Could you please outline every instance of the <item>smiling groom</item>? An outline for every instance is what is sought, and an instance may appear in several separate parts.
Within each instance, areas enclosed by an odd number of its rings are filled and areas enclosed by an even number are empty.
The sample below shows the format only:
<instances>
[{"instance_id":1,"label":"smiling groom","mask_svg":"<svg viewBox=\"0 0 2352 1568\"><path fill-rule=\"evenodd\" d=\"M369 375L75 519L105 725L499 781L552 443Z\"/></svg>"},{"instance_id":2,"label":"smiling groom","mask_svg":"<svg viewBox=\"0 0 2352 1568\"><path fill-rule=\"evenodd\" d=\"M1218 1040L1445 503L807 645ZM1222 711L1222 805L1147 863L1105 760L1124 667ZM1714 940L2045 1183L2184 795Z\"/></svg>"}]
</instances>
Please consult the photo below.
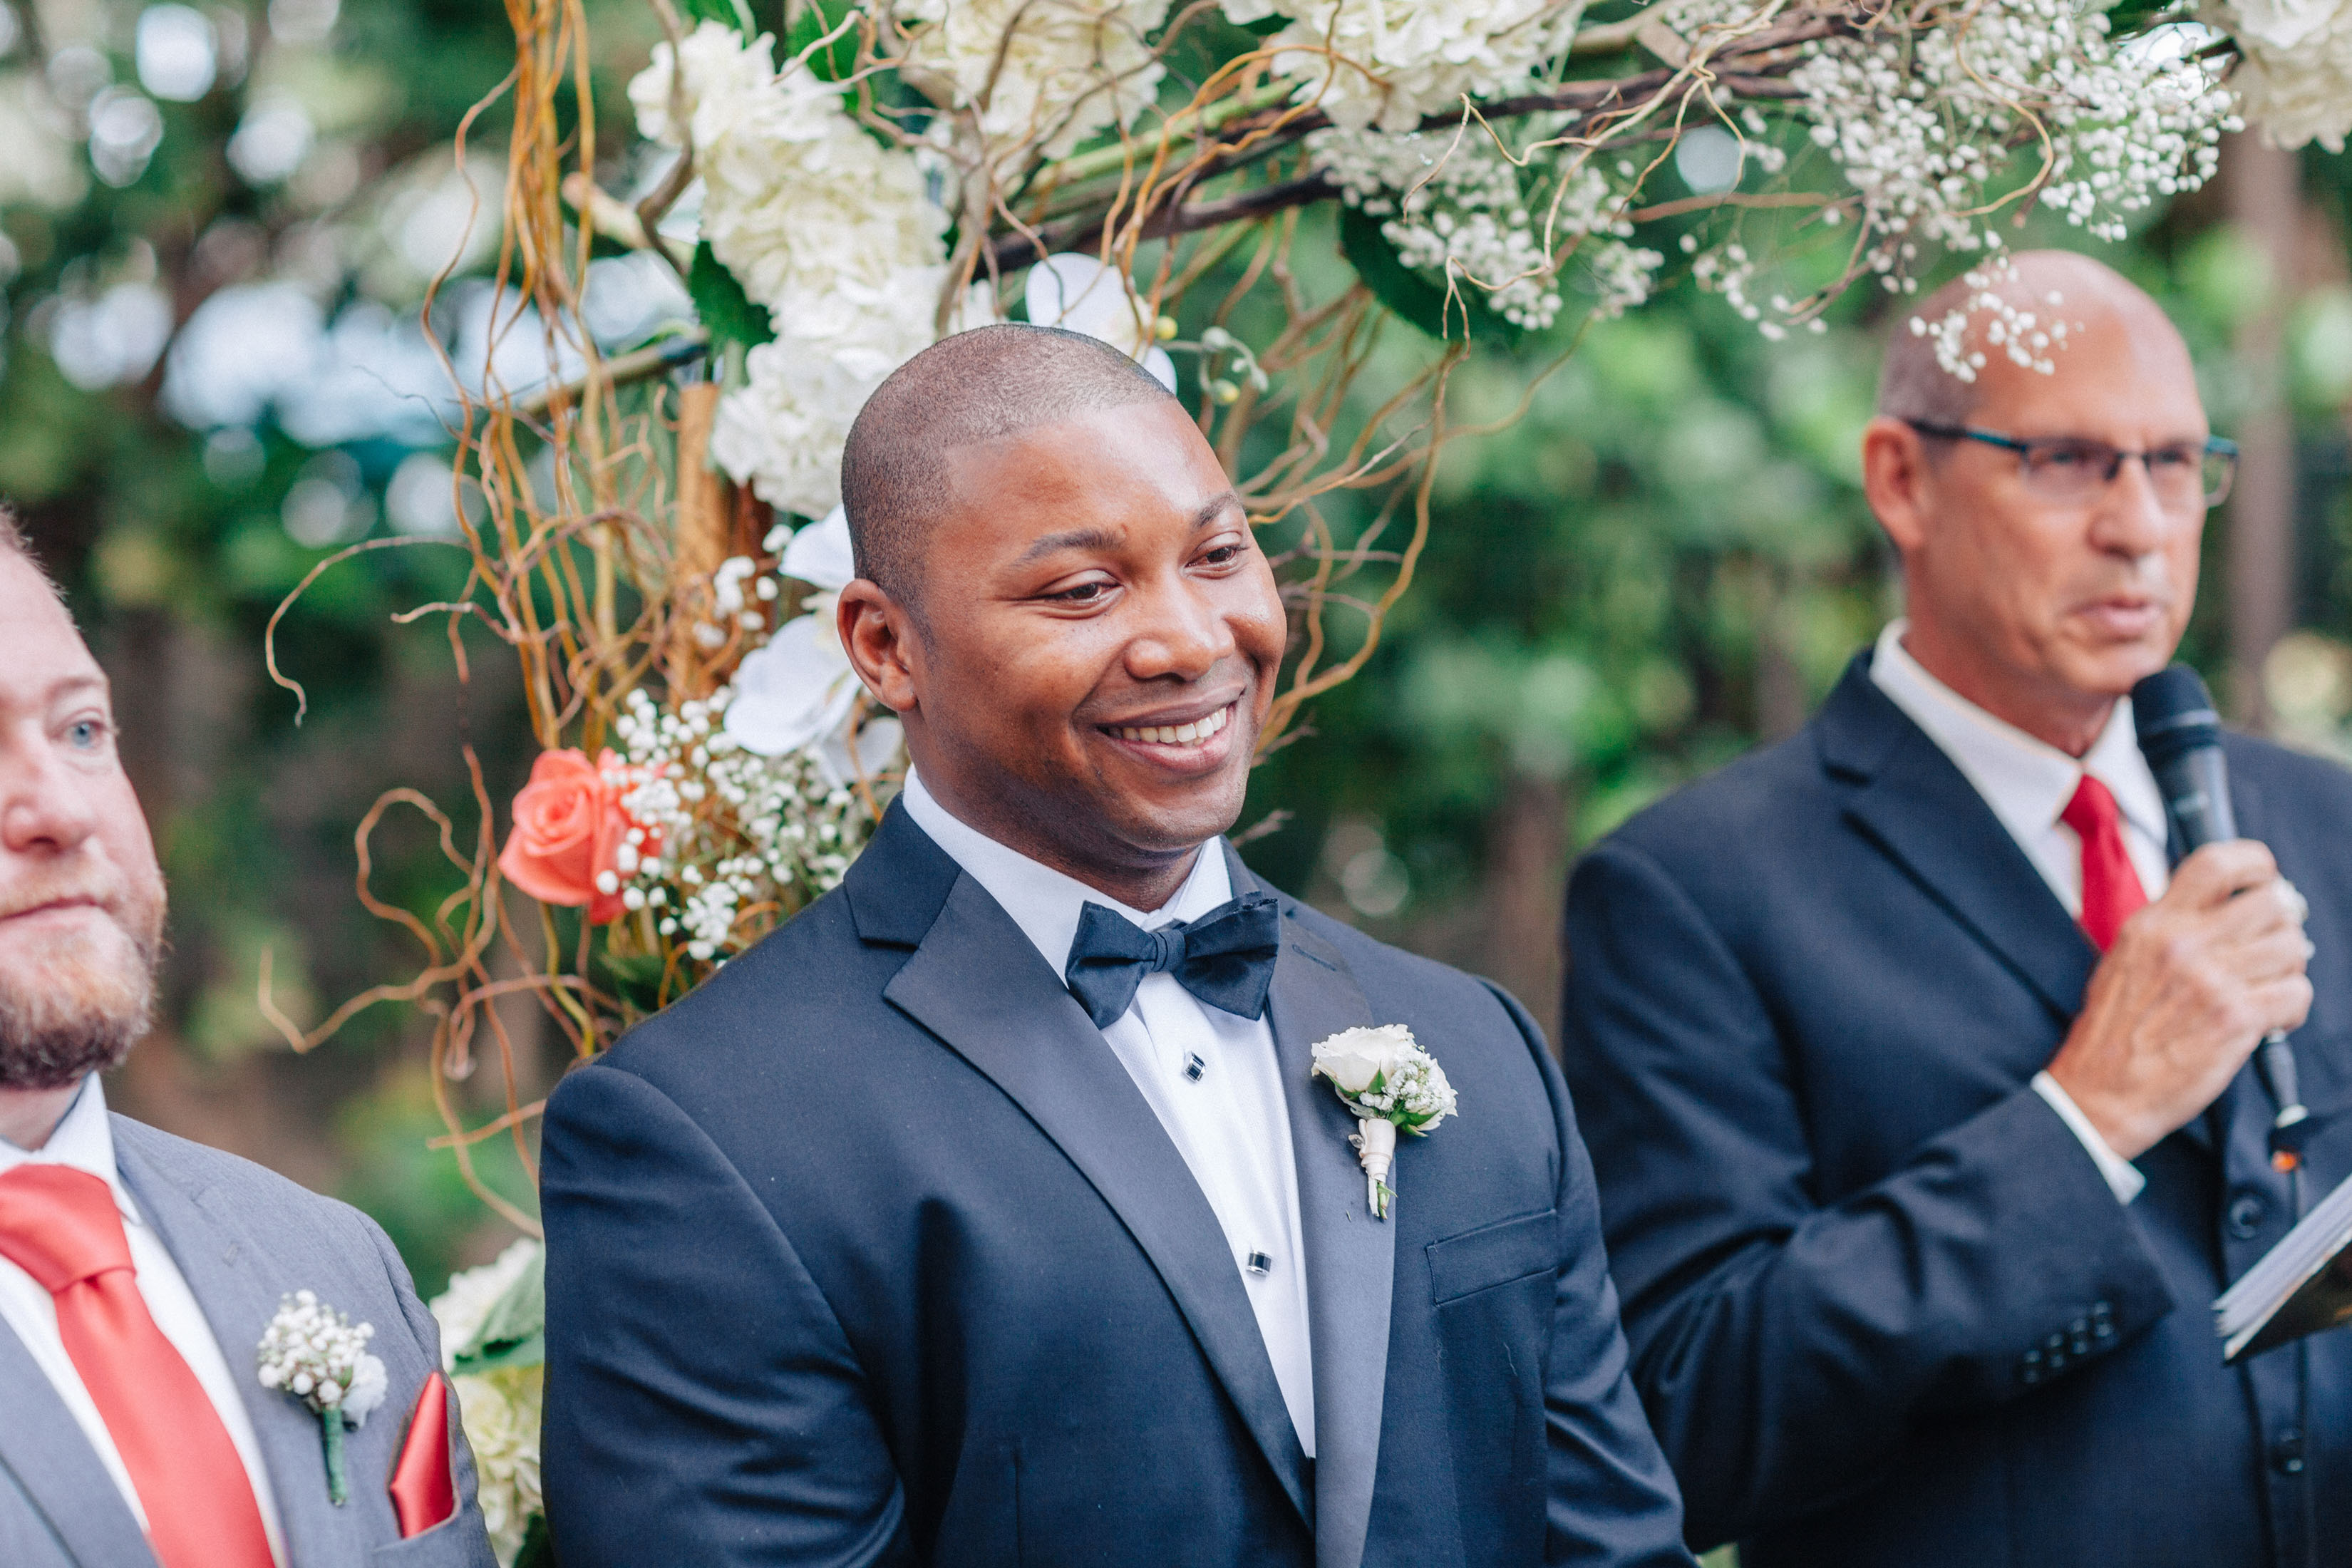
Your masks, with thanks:
<instances>
[{"instance_id":1,"label":"smiling groom","mask_svg":"<svg viewBox=\"0 0 2352 1568\"><path fill-rule=\"evenodd\" d=\"M542 1186L549 1249L545 1491L557 1553L567 1568L669 1562L739 1564L1686 1565L1675 1489L1630 1388L1586 1155L1538 1028L1496 987L1370 941L1265 887L1219 837L1235 820L1286 640L1283 605L1234 489L1181 405L1113 348L1051 328L998 326L944 340L893 375L856 421L843 470L859 575L840 595L838 630L866 689L903 719L913 771L842 887L559 1087L546 1114ZM1370 1214L1349 1111L1309 1067L1316 1043L1365 1026L1403 1026L1452 1081L1457 1112L1396 1152L1387 1218Z\"/></svg>"}]
</instances>

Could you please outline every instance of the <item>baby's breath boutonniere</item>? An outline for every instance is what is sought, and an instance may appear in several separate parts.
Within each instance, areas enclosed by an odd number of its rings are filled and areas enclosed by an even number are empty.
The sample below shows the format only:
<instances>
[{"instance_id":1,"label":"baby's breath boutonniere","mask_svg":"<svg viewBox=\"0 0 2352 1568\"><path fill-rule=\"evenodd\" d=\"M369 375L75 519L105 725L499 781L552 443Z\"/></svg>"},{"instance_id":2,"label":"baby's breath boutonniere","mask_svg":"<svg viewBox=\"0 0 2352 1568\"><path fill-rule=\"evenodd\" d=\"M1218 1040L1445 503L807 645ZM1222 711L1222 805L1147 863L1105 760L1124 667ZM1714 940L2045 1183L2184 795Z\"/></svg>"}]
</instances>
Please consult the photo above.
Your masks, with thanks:
<instances>
[{"instance_id":1,"label":"baby's breath boutonniere","mask_svg":"<svg viewBox=\"0 0 2352 1568\"><path fill-rule=\"evenodd\" d=\"M331 1500L339 1507L348 1500L348 1486L343 1458L343 1437L346 1428L357 1430L385 1398L388 1382L383 1362L365 1349L374 1331L372 1323L352 1324L344 1314L322 1303L307 1289L283 1298L258 1346L258 1378L263 1385L294 1396L318 1416L320 1424Z\"/></svg>"},{"instance_id":2,"label":"baby's breath boutonniere","mask_svg":"<svg viewBox=\"0 0 2352 1568\"><path fill-rule=\"evenodd\" d=\"M1388 1183L1400 1131L1420 1137L1456 1110L1456 1096L1441 1068L1402 1025L1347 1029L1312 1047L1312 1074L1328 1079L1342 1104L1359 1120L1359 1131L1349 1138L1367 1175L1368 1202L1374 1218L1386 1218L1396 1194Z\"/></svg>"}]
</instances>

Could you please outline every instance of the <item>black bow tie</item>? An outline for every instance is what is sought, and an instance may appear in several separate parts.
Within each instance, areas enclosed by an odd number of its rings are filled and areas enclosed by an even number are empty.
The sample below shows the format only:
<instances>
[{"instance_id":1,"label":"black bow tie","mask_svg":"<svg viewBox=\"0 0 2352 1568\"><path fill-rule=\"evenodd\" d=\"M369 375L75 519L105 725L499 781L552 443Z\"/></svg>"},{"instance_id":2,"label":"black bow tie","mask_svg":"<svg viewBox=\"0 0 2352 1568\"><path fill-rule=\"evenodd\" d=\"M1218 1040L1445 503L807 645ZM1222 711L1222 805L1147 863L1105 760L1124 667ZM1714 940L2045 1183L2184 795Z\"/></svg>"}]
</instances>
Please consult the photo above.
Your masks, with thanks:
<instances>
[{"instance_id":1,"label":"black bow tie","mask_svg":"<svg viewBox=\"0 0 2352 1568\"><path fill-rule=\"evenodd\" d=\"M1066 982L1098 1028L1107 1027L1128 1011L1144 975L1166 971L1198 999L1228 1013L1254 1019L1263 1016L1279 944L1280 913L1276 899L1255 890L1223 905L1194 921L1173 923L1148 932L1103 905L1086 902L1066 968Z\"/></svg>"}]
</instances>

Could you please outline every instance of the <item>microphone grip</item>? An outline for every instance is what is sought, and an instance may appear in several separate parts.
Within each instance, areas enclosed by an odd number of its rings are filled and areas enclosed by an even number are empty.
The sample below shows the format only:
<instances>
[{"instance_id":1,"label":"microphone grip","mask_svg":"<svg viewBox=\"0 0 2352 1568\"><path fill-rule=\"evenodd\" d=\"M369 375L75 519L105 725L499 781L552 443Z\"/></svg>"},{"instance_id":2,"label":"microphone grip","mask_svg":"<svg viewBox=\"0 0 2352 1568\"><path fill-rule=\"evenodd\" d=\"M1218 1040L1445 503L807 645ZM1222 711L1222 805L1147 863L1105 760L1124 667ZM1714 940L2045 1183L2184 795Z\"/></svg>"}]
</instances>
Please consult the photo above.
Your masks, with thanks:
<instances>
[{"instance_id":1,"label":"microphone grip","mask_svg":"<svg viewBox=\"0 0 2352 1568\"><path fill-rule=\"evenodd\" d=\"M2191 748L2164 768L2160 782L2168 806L2186 854L2210 844L2238 838L2228 779L2226 756L2217 744Z\"/></svg>"},{"instance_id":2,"label":"microphone grip","mask_svg":"<svg viewBox=\"0 0 2352 1568\"><path fill-rule=\"evenodd\" d=\"M2172 821L2186 852L2238 837L2228 779L2226 756L2218 745L2193 746L2171 758L2159 772L2159 781ZM2255 1054L2255 1068L2276 1110L2270 1140L2273 1165L2282 1170L2294 1170L2300 1163L2300 1150L2309 1112L2300 1100L2296 1063L2291 1045L2284 1032L2273 1031L2266 1036Z\"/></svg>"}]
</instances>

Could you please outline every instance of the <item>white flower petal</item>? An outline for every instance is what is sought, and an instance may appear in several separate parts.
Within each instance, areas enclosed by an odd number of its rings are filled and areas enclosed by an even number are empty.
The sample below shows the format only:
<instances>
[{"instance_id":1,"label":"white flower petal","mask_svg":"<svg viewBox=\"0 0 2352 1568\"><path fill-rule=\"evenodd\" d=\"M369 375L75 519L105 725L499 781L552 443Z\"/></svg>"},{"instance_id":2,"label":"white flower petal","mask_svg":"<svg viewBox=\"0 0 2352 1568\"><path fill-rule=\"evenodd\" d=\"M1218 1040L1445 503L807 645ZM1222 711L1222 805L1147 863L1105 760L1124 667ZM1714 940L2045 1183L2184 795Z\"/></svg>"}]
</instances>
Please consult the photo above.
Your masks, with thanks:
<instances>
[{"instance_id":1,"label":"white flower petal","mask_svg":"<svg viewBox=\"0 0 2352 1568\"><path fill-rule=\"evenodd\" d=\"M1056 326L1098 338L1134 357L1150 340L1150 329L1129 294L1124 277L1091 256L1063 252L1046 258L1031 268L1024 286L1029 319L1034 324ZM1172 366L1167 381L1173 388Z\"/></svg>"},{"instance_id":2,"label":"white flower petal","mask_svg":"<svg viewBox=\"0 0 2352 1568\"><path fill-rule=\"evenodd\" d=\"M372 1354L362 1354L358 1357L349 1386L343 1393L341 1405L345 1420L355 1427L362 1425L367 1417L384 1403L388 1388L387 1372L381 1359Z\"/></svg>"},{"instance_id":3,"label":"white flower petal","mask_svg":"<svg viewBox=\"0 0 2352 1568\"><path fill-rule=\"evenodd\" d=\"M882 773L898 758L904 738L903 726L898 720L885 717L869 721L856 734L855 757L846 738L838 732L828 735L813 752L821 775L830 787L845 788Z\"/></svg>"},{"instance_id":4,"label":"white flower petal","mask_svg":"<svg viewBox=\"0 0 2352 1568\"><path fill-rule=\"evenodd\" d=\"M796 752L838 729L845 720L858 690L856 679L828 619L804 615L782 626L768 644L746 656L737 671L723 722L725 731L749 751L774 757Z\"/></svg>"},{"instance_id":5,"label":"white flower petal","mask_svg":"<svg viewBox=\"0 0 2352 1568\"><path fill-rule=\"evenodd\" d=\"M781 574L808 584L822 590L837 591L856 578L854 555L845 510L837 505L820 521L805 526L793 534L782 557Z\"/></svg>"}]
</instances>

